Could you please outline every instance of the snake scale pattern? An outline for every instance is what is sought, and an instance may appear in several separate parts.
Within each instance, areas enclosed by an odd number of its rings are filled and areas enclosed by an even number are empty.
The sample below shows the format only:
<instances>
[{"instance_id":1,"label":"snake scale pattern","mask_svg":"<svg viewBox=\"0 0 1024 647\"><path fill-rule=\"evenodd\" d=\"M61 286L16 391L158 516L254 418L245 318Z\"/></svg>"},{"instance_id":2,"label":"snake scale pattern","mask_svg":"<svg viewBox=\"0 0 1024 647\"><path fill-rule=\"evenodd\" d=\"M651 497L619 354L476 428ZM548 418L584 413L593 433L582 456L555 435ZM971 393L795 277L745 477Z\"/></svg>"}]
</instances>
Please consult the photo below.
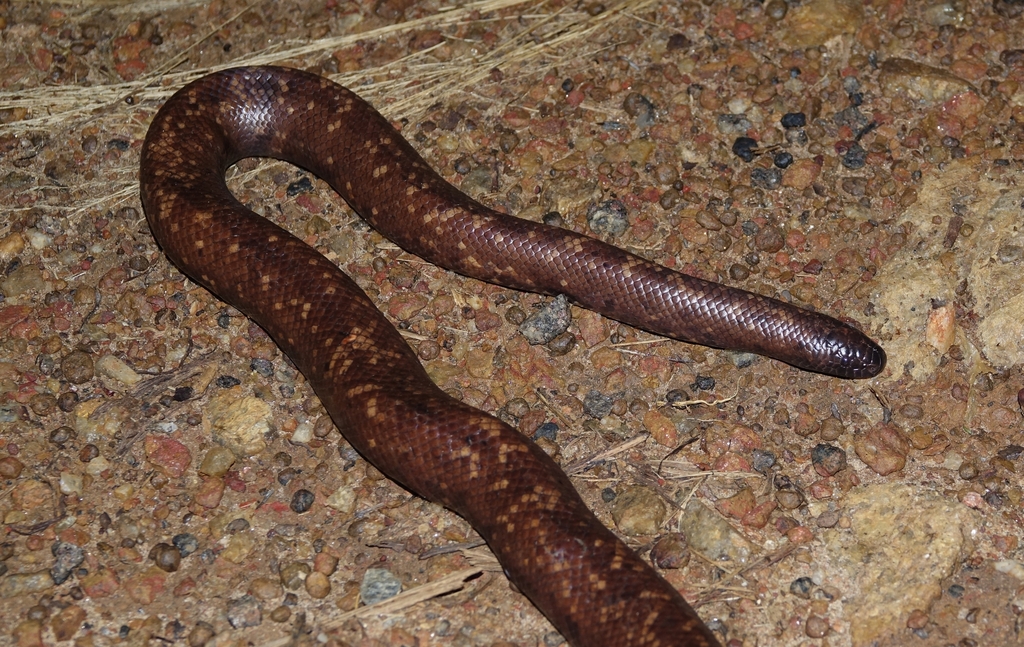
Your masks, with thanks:
<instances>
[{"instance_id":1,"label":"snake scale pattern","mask_svg":"<svg viewBox=\"0 0 1024 647\"><path fill-rule=\"evenodd\" d=\"M382 116L354 93L319 76L292 69L261 67L226 70L206 76L180 90L156 114L144 143L140 172L142 201L154 236L172 262L189 276L260 324L301 370L348 441L383 473L422 497L443 504L465 518L487 542L511 580L574 646L706 646L720 644L679 593L594 517L554 461L514 429L487 414L450 398L432 383L410 347L355 284L317 251L237 202L224 183L225 170L241 158L256 156L283 159L323 177L368 223L405 250L458 273L521 290L566 295L580 305L617 320L675 339L766 355L805 369L847 378L871 377L883 369L886 357L880 347L850 325L781 302L674 272L590 237L500 214L475 202L438 176Z\"/></svg>"}]
</instances>

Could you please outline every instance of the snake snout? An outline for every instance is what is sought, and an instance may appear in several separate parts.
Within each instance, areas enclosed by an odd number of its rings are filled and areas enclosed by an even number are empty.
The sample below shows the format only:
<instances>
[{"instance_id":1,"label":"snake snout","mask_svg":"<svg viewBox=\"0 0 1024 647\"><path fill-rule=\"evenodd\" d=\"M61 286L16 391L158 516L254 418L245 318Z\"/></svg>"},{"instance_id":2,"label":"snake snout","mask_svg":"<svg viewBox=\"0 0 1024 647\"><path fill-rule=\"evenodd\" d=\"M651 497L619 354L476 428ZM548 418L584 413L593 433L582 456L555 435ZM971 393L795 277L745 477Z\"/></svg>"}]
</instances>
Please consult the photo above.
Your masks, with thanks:
<instances>
[{"instance_id":1,"label":"snake snout","mask_svg":"<svg viewBox=\"0 0 1024 647\"><path fill-rule=\"evenodd\" d=\"M855 328L848 327L834 330L827 335L826 352L829 359L827 368L823 371L838 377L857 379L864 379L874 377L881 373L886 364L886 353L879 345Z\"/></svg>"}]
</instances>

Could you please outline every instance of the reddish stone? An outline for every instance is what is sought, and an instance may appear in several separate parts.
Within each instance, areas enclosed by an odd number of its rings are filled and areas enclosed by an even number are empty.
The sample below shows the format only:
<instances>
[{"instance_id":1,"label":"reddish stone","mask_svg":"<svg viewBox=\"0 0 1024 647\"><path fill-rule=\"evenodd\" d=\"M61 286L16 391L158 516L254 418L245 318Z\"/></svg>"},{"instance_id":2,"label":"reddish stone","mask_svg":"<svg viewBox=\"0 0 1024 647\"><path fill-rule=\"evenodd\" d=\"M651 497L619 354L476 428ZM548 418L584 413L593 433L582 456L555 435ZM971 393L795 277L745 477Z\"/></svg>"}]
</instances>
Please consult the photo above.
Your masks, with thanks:
<instances>
[{"instance_id":1,"label":"reddish stone","mask_svg":"<svg viewBox=\"0 0 1024 647\"><path fill-rule=\"evenodd\" d=\"M11 635L14 639L16 647L45 647L41 637L42 625L38 620L26 620L17 625L13 630Z\"/></svg>"},{"instance_id":2,"label":"reddish stone","mask_svg":"<svg viewBox=\"0 0 1024 647\"><path fill-rule=\"evenodd\" d=\"M731 497L720 499L715 503L717 508L724 516L736 519L742 519L756 506L756 499L750 488L745 487Z\"/></svg>"},{"instance_id":3,"label":"reddish stone","mask_svg":"<svg viewBox=\"0 0 1024 647\"><path fill-rule=\"evenodd\" d=\"M187 447L180 442L166 436L151 434L146 436L144 446L148 461L165 474L173 478L181 477L191 462L191 454Z\"/></svg>"},{"instance_id":4,"label":"reddish stone","mask_svg":"<svg viewBox=\"0 0 1024 647\"><path fill-rule=\"evenodd\" d=\"M108 597L117 591L120 585L116 573L111 569L104 567L100 567L80 579L80 584L86 596L97 598Z\"/></svg>"},{"instance_id":5,"label":"reddish stone","mask_svg":"<svg viewBox=\"0 0 1024 647\"><path fill-rule=\"evenodd\" d=\"M135 575L125 582L124 586L130 597L136 602L143 605L151 604L165 589L167 574L156 566L152 566Z\"/></svg>"},{"instance_id":6,"label":"reddish stone","mask_svg":"<svg viewBox=\"0 0 1024 647\"><path fill-rule=\"evenodd\" d=\"M60 642L71 639L78 632L86 618L86 613L84 609L76 605L71 605L60 611L51 621L51 626L56 641Z\"/></svg>"},{"instance_id":7,"label":"reddish stone","mask_svg":"<svg viewBox=\"0 0 1024 647\"><path fill-rule=\"evenodd\" d=\"M854 439L854 449L860 459L879 475L885 475L902 470L905 465L907 456L910 450L910 445L899 428L891 424L880 423L862 434L857 435Z\"/></svg>"},{"instance_id":8,"label":"reddish stone","mask_svg":"<svg viewBox=\"0 0 1024 647\"><path fill-rule=\"evenodd\" d=\"M752 467L748 459L734 452L727 452L716 458L713 464L713 469L717 471L736 472L748 472L752 471Z\"/></svg>"},{"instance_id":9,"label":"reddish stone","mask_svg":"<svg viewBox=\"0 0 1024 647\"><path fill-rule=\"evenodd\" d=\"M206 508L216 508L219 504L222 498L225 488L224 480L220 478L211 477L209 478L204 478L195 496L195 501L200 505Z\"/></svg>"},{"instance_id":10,"label":"reddish stone","mask_svg":"<svg viewBox=\"0 0 1024 647\"><path fill-rule=\"evenodd\" d=\"M814 538L813 532L807 526L797 526L790 529L786 532L787 539L794 544L800 545L810 543Z\"/></svg>"},{"instance_id":11,"label":"reddish stone","mask_svg":"<svg viewBox=\"0 0 1024 647\"><path fill-rule=\"evenodd\" d=\"M741 524L748 527L760 529L766 526L772 513L778 506L777 501L771 500L756 506L742 517Z\"/></svg>"},{"instance_id":12,"label":"reddish stone","mask_svg":"<svg viewBox=\"0 0 1024 647\"><path fill-rule=\"evenodd\" d=\"M196 588L196 581L191 577L186 577L175 586L172 592L175 597L184 597L193 593Z\"/></svg>"}]
</instances>

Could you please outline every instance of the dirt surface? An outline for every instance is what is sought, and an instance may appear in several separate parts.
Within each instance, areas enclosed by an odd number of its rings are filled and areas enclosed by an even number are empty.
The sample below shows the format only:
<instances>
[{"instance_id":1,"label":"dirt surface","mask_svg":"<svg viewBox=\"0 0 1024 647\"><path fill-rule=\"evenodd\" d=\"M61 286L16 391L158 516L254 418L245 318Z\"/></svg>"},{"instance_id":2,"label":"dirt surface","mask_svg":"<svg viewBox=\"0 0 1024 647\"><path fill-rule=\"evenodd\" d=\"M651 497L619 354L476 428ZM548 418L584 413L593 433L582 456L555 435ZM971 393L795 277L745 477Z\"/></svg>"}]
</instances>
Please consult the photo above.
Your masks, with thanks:
<instances>
[{"instance_id":1,"label":"dirt surface","mask_svg":"<svg viewBox=\"0 0 1024 647\"><path fill-rule=\"evenodd\" d=\"M452 8L412 0L322 3L0 4L0 206L0 644L433 645L559 645L563 640L501 574L464 521L391 483L343 442L303 379L261 330L172 268L149 234L135 185L139 150L152 114L175 88L217 66L272 62L311 69L347 84L379 107L445 177L490 206L596 235L663 264L823 311L861 326L887 349L890 364L878 379L852 382L806 373L774 361L667 341L575 308L568 331L549 344L529 345L517 325L549 300L460 278L404 253L367 228L315 177L282 163L243 161L228 173L241 201L300 235L349 272L407 337L436 381L457 397L507 420L556 456L599 517L657 563L728 645L1016 645L1024 601L1021 508L1024 219L1024 2L591 3L489 2ZM372 607L371 581L406 591L389 608ZM595 213L627 220L624 232L595 231Z\"/></svg>"}]
</instances>

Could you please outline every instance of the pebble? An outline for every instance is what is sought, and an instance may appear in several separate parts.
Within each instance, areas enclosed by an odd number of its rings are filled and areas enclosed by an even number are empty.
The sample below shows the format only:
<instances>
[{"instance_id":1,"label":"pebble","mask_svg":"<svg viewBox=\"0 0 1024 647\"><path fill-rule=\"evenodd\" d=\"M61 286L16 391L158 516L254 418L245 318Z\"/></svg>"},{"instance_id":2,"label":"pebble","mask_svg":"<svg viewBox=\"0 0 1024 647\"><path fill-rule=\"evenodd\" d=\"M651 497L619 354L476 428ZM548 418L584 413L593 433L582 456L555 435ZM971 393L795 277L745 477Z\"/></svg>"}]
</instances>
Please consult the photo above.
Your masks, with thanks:
<instances>
[{"instance_id":1,"label":"pebble","mask_svg":"<svg viewBox=\"0 0 1024 647\"><path fill-rule=\"evenodd\" d=\"M810 599L811 593L814 589L815 585L812 579L808 577L800 577L791 582L790 587L790 593L798 597L805 599Z\"/></svg>"},{"instance_id":2,"label":"pebble","mask_svg":"<svg viewBox=\"0 0 1024 647\"><path fill-rule=\"evenodd\" d=\"M295 561L289 563L280 569L279 576L281 583L285 589L292 590L296 590L303 586L304 581L312 571L310 565L304 562Z\"/></svg>"},{"instance_id":3,"label":"pebble","mask_svg":"<svg viewBox=\"0 0 1024 647\"><path fill-rule=\"evenodd\" d=\"M29 573L8 574L0 580L0 598L4 599L41 592L52 588L55 584L50 571L43 570Z\"/></svg>"},{"instance_id":4,"label":"pebble","mask_svg":"<svg viewBox=\"0 0 1024 647\"><path fill-rule=\"evenodd\" d=\"M355 510L357 498L355 492L351 486L341 486L325 500L325 505L345 514L352 514Z\"/></svg>"},{"instance_id":5,"label":"pebble","mask_svg":"<svg viewBox=\"0 0 1024 647\"><path fill-rule=\"evenodd\" d=\"M62 584L71 574L85 559L85 551L78 545L63 541L56 541L51 548L51 552L55 558L55 562L49 571L55 584Z\"/></svg>"},{"instance_id":6,"label":"pebble","mask_svg":"<svg viewBox=\"0 0 1024 647\"><path fill-rule=\"evenodd\" d=\"M822 422L819 429L819 434L822 441L833 441L838 439L845 431L845 427L841 421L834 417L829 417Z\"/></svg>"},{"instance_id":7,"label":"pebble","mask_svg":"<svg viewBox=\"0 0 1024 647\"><path fill-rule=\"evenodd\" d=\"M751 171L751 184L755 187L767 190L776 190L782 183L782 171L778 168L756 168Z\"/></svg>"},{"instance_id":8,"label":"pebble","mask_svg":"<svg viewBox=\"0 0 1024 647\"><path fill-rule=\"evenodd\" d=\"M288 621L291 616L291 611L289 607L281 605L271 611L270 618L273 622L282 623Z\"/></svg>"},{"instance_id":9,"label":"pebble","mask_svg":"<svg viewBox=\"0 0 1024 647\"><path fill-rule=\"evenodd\" d=\"M52 430L49 434L48 438L50 442L60 447L76 437L76 432L70 426L62 426Z\"/></svg>"},{"instance_id":10,"label":"pebble","mask_svg":"<svg viewBox=\"0 0 1024 647\"><path fill-rule=\"evenodd\" d=\"M249 585L248 592L256 598L265 601L276 599L282 596L284 592L280 581L271 578L263 577L257 577Z\"/></svg>"},{"instance_id":11,"label":"pebble","mask_svg":"<svg viewBox=\"0 0 1024 647\"><path fill-rule=\"evenodd\" d=\"M599 235L616 236L625 232L628 227L627 208L620 200L608 200L592 206L587 211L587 222L590 230Z\"/></svg>"},{"instance_id":12,"label":"pebble","mask_svg":"<svg viewBox=\"0 0 1024 647\"><path fill-rule=\"evenodd\" d=\"M318 571L314 571L309 574L305 581L305 589L310 596L315 599L322 599L327 597L331 591L331 585L327 575Z\"/></svg>"},{"instance_id":13,"label":"pebble","mask_svg":"<svg viewBox=\"0 0 1024 647\"><path fill-rule=\"evenodd\" d=\"M260 604L253 596L246 594L239 598L230 601L227 606L226 613L227 619L232 628L238 629L242 628L259 626L262 622L262 614Z\"/></svg>"},{"instance_id":14,"label":"pebble","mask_svg":"<svg viewBox=\"0 0 1024 647\"><path fill-rule=\"evenodd\" d=\"M308 490L304 489L298 489L293 495L290 502L290 507L293 512L300 514L307 512L311 508L315 498L314 494Z\"/></svg>"},{"instance_id":15,"label":"pebble","mask_svg":"<svg viewBox=\"0 0 1024 647\"><path fill-rule=\"evenodd\" d=\"M822 638L829 634L830 628L827 620L816 615L812 615L807 618L805 626L805 634L811 638Z\"/></svg>"},{"instance_id":16,"label":"pebble","mask_svg":"<svg viewBox=\"0 0 1024 647\"><path fill-rule=\"evenodd\" d=\"M802 128L806 126L806 115L802 112L797 112L795 113L787 113L782 116L780 120L781 125L785 128L788 129Z\"/></svg>"},{"instance_id":17,"label":"pebble","mask_svg":"<svg viewBox=\"0 0 1024 647\"><path fill-rule=\"evenodd\" d=\"M627 114L635 118L636 124L639 128L648 128L656 122L656 110L654 105L648 98L637 92L630 92L623 101L623 108Z\"/></svg>"},{"instance_id":18,"label":"pebble","mask_svg":"<svg viewBox=\"0 0 1024 647\"><path fill-rule=\"evenodd\" d=\"M16 479L21 473L24 467L23 462L12 456L7 456L0 459L0 479L9 480Z\"/></svg>"},{"instance_id":19,"label":"pebble","mask_svg":"<svg viewBox=\"0 0 1024 647\"><path fill-rule=\"evenodd\" d=\"M53 632L55 640L59 642L70 640L81 628L87 616L86 612L82 607L72 604L59 611L50 622L50 626Z\"/></svg>"},{"instance_id":20,"label":"pebble","mask_svg":"<svg viewBox=\"0 0 1024 647\"><path fill-rule=\"evenodd\" d=\"M127 386L133 386L137 384L142 380L142 376L139 374L126 363L114 355L103 355L95 364L95 370L97 374L111 378L116 380Z\"/></svg>"},{"instance_id":21,"label":"pebble","mask_svg":"<svg viewBox=\"0 0 1024 647\"><path fill-rule=\"evenodd\" d=\"M909 443L900 430L896 427L890 424L881 423L854 437L854 449L858 457L874 471L881 476L902 470L905 465L910 449Z\"/></svg>"},{"instance_id":22,"label":"pebble","mask_svg":"<svg viewBox=\"0 0 1024 647\"><path fill-rule=\"evenodd\" d=\"M836 511L832 510L828 510L819 515L816 521L817 526L823 528L832 528L840 521L840 514Z\"/></svg>"},{"instance_id":23,"label":"pebble","mask_svg":"<svg viewBox=\"0 0 1024 647\"><path fill-rule=\"evenodd\" d=\"M811 459L817 473L822 476L831 476L846 468L847 464L847 459L846 452L840 448L834 445L819 443L811 450Z\"/></svg>"},{"instance_id":24,"label":"pebble","mask_svg":"<svg viewBox=\"0 0 1024 647\"><path fill-rule=\"evenodd\" d=\"M198 469L201 474L216 477L223 477L228 471L234 463L236 459L234 454L227 448L222 446L216 445L209 450L204 457Z\"/></svg>"},{"instance_id":25,"label":"pebble","mask_svg":"<svg viewBox=\"0 0 1024 647\"><path fill-rule=\"evenodd\" d=\"M246 457L258 455L266 449L265 435L269 433L273 418L269 405L259 398L251 396L242 396L234 390L228 389L218 393L208 401L205 411L205 417L209 420L213 441L229 449L237 457Z\"/></svg>"},{"instance_id":26,"label":"pebble","mask_svg":"<svg viewBox=\"0 0 1024 647\"><path fill-rule=\"evenodd\" d=\"M42 639L42 623L37 620L25 620L15 626L11 634L15 641L15 647L44 647L44 643Z\"/></svg>"},{"instance_id":27,"label":"pebble","mask_svg":"<svg viewBox=\"0 0 1024 647\"><path fill-rule=\"evenodd\" d=\"M531 345L547 344L566 331L571 323L571 316L568 299L563 295L558 295L527 319L519 326L519 330Z\"/></svg>"},{"instance_id":28,"label":"pebble","mask_svg":"<svg viewBox=\"0 0 1024 647\"><path fill-rule=\"evenodd\" d=\"M776 457L774 453L768 450L754 449L752 452L752 466L754 470L760 473L765 474L776 464Z\"/></svg>"},{"instance_id":29,"label":"pebble","mask_svg":"<svg viewBox=\"0 0 1024 647\"><path fill-rule=\"evenodd\" d=\"M553 356L562 356L568 354L576 345L576 337L571 333L567 331L558 335L553 339L547 343L547 347Z\"/></svg>"},{"instance_id":30,"label":"pebble","mask_svg":"<svg viewBox=\"0 0 1024 647\"><path fill-rule=\"evenodd\" d=\"M200 621L189 634L188 639L189 647L204 647L216 634L214 628L208 623Z\"/></svg>"},{"instance_id":31,"label":"pebble","mask_svg":"<svg viewBox=\"0 0 1024 647\"><path fill-rule=\"evenodd\" d=\"M756 503L756 498L752 490L748 487L744 487L731 497L723 498L716 501L716 507L724 516L736 519L741 519L755 507Z\"/></svg>"},{"instance_id":32,"label":"pebble","mask_svg":"<svg viewBox=\"0 0 1024 647\"><path fill-rule=\"evenodd\" d=\"M261 358L255 358L250 361L250 369L259 375L265 377L271 377L274 373L274 368L273 363L268 360Z\"/></svg>"},{"instance_id":33,"label":"pebble","mask_svg":"<svg viewBox=\"0 0 1024 647\"><path fill-rule=\"evenodd\" d=\"M956 95L973 89L971 84L945 69L934 67L908 59L892 56L881 63L879 77L879 82L883 95L888 97L907 96L914 100L933 104L944 103Z\"/></svg>"},{"instance_id":34,"label":"pebble","mask_svg":"<svg viewBox=\"0 0 1024 647\"><path fill-rule=\"evenodd\" d=\"M384 568L370 568L365 572L360 585L360 599L364 605L371 605L391 598L402 592L402 582L393 574Z\"/></svg>"},{"instance_id":35,"label":"pebble","mask_svg":"<svg viewBox=\"0 0 1024 647\"><path fill-rule=\"evenodd\" d=\"M183 476L191 461L191 452L182 442L169 437L156 434L148 434L143 443L147 460L155 467L171 478L178 478Z\"/></svg>"},{"instance_id":36,"label":"pebble","mask_svg":"<svg viewBox=\"0 0 1024 647\"><path fill-rule=\"evenodd\" d=\"M615 402L616 398L612 396L605 395L594 389L590 389L584 397L583 402L583 411L589 416L596 419L601 419L609 415Z\"/></svg>"},{"instance_id":37,"label":"pebble","mask_svg":"<svg viewBox=\"0 0 1024 647\"><path fill-rule=\"evenodd\" d=\"M666 518L667 512L666 504L655 491L650 488L642 486L629 486L619 492L611 508L611 514L617 528L624 534L628 536L654 535L658 533Z\"/></svg>"},{"instance_id":38,"label":"pebble","mask_svg":"<svg viewBox=\"0 0 1024 647\"><path fill-rule=\"evenodd\" d=\"M195 536L190 533L181 533L173 536L171 543L179 552L182 557L188 556L198 550L199 545L198 540Z\"/></svg>"},{"instance_id":39,"label":"pebble","mask_svg":"<svg viewBox=\"0 0 1024 647\"><path fill-rule=\"evenodd\" d=\"M792 510L800 507L805 504L806 500L802 493L796 490L788 489L777 491L775 495L780 507L786 510Z\"/></svg>"},{"instance_id":40,"label":"pebble","mask_svg":"<svg viewBox=\"0 0 1024 647\"><path fill-rule=\"evenodd\" d=\"M748 137L738 137L734 142L732 148L733 153L745 162L751 162L757 153L758 147L757 141Z\"/></svg>"},{"instance_id":41,"label":"pebble","mask_svg":"<svg viewBox=\"0 0 1024 647\"><path fill-rule=\"evenodd\" d=\"M338 564L338 558L333 555L326 552L319 552L314 558L313 570L328 576L334 573Z\"/></svg>"},{"instance_id":42,"label":"pebble","mask_svg":"<svg viewBox=\"0 0 1024 647\"><path fill-rule=\"evenodd\" d=\"M181 558L181 554L176 547L166 543L161 542L154 545L151 549L148 556L160 569L166 572L176 572L180 566Z\"/></svg>"},{"instance_id":43,"label":"pebble","mask_svg":"<svg viewBox=\"0 0 1024 647\"><path fill-rule=\"evenodd\" d=\"M686 567L690 561L691 555L689 544L684 534L678 533L667 533L657 540L651 550L650 559L657 568L665 570L670 569L678 569Z\"/></svg>"},{"instance_id":44,"label":"pebble","mask_svg":"<svg viewBox=\"0 0 1024 647\"><path fill-rule=\"evenodd\" d=\"M82 351L75 351L70 353L61 360L61 372L65 379L72 384L83 384L93 379L95 372L95 365L90 355Z\"/></svg>"}]
</instances>

